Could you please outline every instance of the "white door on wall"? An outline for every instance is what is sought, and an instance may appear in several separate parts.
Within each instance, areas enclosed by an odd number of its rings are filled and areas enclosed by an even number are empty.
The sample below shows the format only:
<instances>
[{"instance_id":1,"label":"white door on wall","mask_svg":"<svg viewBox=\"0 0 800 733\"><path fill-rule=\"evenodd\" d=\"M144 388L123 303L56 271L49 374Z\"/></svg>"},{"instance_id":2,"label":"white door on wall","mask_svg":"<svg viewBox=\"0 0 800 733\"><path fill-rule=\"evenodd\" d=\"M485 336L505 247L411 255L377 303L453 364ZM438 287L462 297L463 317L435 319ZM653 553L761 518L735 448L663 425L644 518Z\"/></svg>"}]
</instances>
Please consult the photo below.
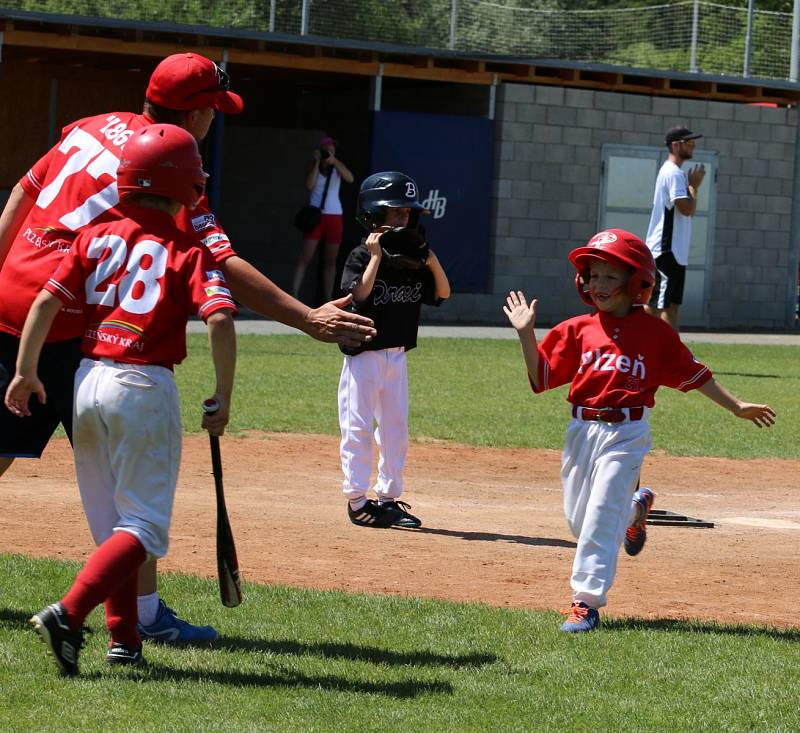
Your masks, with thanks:
<instances>
[{"instance_id":1,"label":"white door on wall","mask_svg":"<svg viewBox=\"0 0 800 733\"><path fill-rule=\"evenodd\" d=\"M598 219L598 229L613 228L625 229L645 239L651 214L655 183L659 169L667 157L666 148L622 145L604 145L602 151L603 162ZM680 322L682 326L709 328L707 302L713 253L716 180L718 156L716 152L697 149L692 160L684 163L684 170L701 163L706 167L706 175L698 195L697 209L692 221L692 234L683 303L680 312Z\"/></svg>"}]
</instances>

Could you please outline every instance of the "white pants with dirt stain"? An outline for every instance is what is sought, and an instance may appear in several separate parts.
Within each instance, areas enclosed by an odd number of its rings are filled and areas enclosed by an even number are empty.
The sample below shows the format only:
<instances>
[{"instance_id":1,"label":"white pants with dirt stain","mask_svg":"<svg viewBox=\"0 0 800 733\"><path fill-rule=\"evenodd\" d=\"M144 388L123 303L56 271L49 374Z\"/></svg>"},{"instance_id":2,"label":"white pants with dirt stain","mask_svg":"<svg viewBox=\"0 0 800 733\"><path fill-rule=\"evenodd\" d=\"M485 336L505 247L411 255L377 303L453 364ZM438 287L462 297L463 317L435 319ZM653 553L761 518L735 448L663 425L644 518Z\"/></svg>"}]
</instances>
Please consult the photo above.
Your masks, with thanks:
<instances>
[{"instance_id":1,"label":"white pants with dirt stain","mask_svg":"<svg viewBox=\"0 0 800 733\"><path fill-rule=\"evenodd\" d=\"M564 492L564 512L572 533L578 539L571 579L574 601L582 601L594 609L606 606L608 592L615 578L620 547L627 528L637 517L637 511L631 500L637 486L643 461L652 445L646 411L643 419L613 424L572 419L568 426L563 454L561 475Z\"/></svg>"},{"instance_id":2,"label":"white pants with dirt stain","mask_svg":"<svg viewBox=\"0 0 800 733\"><path fill-rule=\"evenodd\" d=\"M379 500L399 498L403 491L403 473L408 447L408 387L406 354L403 347L372 351L366 351L355 356L345 356L338 389L339 420L341 433L340 454L342 469L344 475L343 492L349 500L366 495L369 490L374 448L373 431L379 454L377 478L374 489Z\"/></svg>"},{"instance_id":3,"label":"white pants with dirt stain","mask_svg":"<svg viewBox=\"0 0 800 733\"><path fill-rule=\"evenodd\" d=\"M126 531L138 538L150 557L161 557L167 553L169 529L180 461L182 435L178 394L172 371L162 366L120 363L106 359L97 360L83 359L76 374L73 421L75 466L81 498L94 540L99 545L117 531Z\"/></svg>"}]
</instances>

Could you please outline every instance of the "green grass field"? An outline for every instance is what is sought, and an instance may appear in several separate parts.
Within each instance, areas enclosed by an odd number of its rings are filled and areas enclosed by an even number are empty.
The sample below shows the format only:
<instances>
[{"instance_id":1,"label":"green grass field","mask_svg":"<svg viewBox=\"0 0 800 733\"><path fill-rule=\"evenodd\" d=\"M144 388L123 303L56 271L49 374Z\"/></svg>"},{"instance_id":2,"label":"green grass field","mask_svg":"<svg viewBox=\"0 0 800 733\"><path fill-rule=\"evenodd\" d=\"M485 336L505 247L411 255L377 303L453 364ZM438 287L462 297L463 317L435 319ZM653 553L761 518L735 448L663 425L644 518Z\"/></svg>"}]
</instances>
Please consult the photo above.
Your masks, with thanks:
<instances>
[{"instance_id":1,"label":"green grass field","mask_svg":"<svg viewBox=\"0 0 800 733\"><path fill-rule=\"evenodd\" d=\"M530 390L517 341L458 339L426 339L409 355L410 427L412 438L435 438L474 445L560 449L569 417L566 387L535 396ZM711 368L720 382L743 400L769 403L778 413L777 426L765 431L735 417L698 393L683 394L669 389L659 389L651 416L654 449L678 455L706 455L745 458L772 457L793 459L800 456L800 365L795 348L782 346L728 345L694 344L694 354ZM239 335L239 357L230 431L255 429L281 432L338 433L336 394L342 358L337 348L300 336L263 336ZM187 431L199 431L199 404L214 385L205 336L193 335L190 339L190 358L177 370Z\"/></svg>"},{"instance_id":2,"label":"green grass field","mask_svg":"<svg viewBox=\"0 0 800 733\"><path fill-rule=\"evenodd\" d=\"M799 631L689 623L606 618L598 633L577 637L559 634L557 613L531 612L408 598L357 595L245 584L246 603L233 611L220 607L213 582L174 574L161 579L165 594L188 615L217 625L224 638L212 649L178 649L146 645L147 669L108 669L103 662L107 633L97 611L87 620L93 630L82 653L82 677L75 679L61 678L26 621L30 613L53 599L54 589L67 588L78 565L0 555L0 571L6 582L0 609L0 686L3 691L0 722L1 731L282 731L687 731L796 731L800 726L796 701L800 692Z\"/></svg>"},{"instance_id":3,"label":"green grass field","mask_svg":"<svg viewBox=\"0 0 800 733\"><path fill-rule=\"evenodd\" d=\"M160 582L166 598L188 618L216 625L223 637L214 648L176 649L147 645L148 667L140 670L106 668L103 652L107 639L101 612L92 613L80 679L62 679L26 619L68 589L78 565L0 554L3 591L0 603L0 731L492 731L799 731L800 630L604 617L601 632L575 638L558 632L558 614L376 595L370 596L245 584L245 604L230 611L219 604L215 582L189 576L168 574ZM488 446L560 448L567 416L564 390L534 397L528 389L516 342L431 339L410 355L411 435ZM694 351L733 392L753 401L769 401L779 414L777 427L763 431L728 414L700 395L660 391L652 420L655 449L683 455L797 458L800 364L788 347L697 345ZM301 336L242 336L231 432L247 430L336 433L336 389L341 360L338 350ZM187 431L198 430L201 403L213 380L204 336L190 338L190 358L178 371Z\"/></svg>"}]
</instances>

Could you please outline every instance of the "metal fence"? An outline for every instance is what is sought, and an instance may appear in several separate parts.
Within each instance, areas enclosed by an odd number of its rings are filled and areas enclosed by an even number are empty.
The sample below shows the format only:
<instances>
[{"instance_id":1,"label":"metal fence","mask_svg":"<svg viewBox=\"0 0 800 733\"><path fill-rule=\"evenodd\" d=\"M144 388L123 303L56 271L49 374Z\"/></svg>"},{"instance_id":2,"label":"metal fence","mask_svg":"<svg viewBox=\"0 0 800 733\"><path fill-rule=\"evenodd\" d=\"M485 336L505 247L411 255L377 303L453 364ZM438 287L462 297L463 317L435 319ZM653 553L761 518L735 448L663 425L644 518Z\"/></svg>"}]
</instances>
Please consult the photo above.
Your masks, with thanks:
<instances>
[{"instance_id":1,"label":"metal fence","mask_svg":"<svg viewBox=\"0 0 800 733\"><path fill-rule=\"evenodd\" d=\"M212 0L129 0L123 4L111 0L0 0L4 8L84 16L197 25L218 28L368 41L530 59L557 59L666 70L778 79L789 79L792 35L792 14L761 11L748 12L746 0L735 6L697 0L687 0L644 7L596 10L560 10L552 0L229 0L223 3Z\"/></svg>"}]
</instances>

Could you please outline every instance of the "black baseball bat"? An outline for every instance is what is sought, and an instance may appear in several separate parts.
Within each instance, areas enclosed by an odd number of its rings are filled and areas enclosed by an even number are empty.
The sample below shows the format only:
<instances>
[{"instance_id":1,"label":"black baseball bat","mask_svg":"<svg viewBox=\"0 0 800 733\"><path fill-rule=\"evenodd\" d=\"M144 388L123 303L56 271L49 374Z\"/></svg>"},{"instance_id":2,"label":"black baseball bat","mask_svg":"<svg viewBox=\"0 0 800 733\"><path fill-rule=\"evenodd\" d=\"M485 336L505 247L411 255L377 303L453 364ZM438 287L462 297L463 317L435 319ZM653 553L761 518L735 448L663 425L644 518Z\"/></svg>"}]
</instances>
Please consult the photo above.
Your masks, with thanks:
<instances>
[{"instance_id":1,"label":"black baseball bat","mask_svg":"<svg viewBox=\"0 0 800 733\"><path fill-rule=\"evenodd\" d=\"M242 601L239 568L235 545L225 502L219 436L209 435L213 475L215 483L217 515L217 525L216 548L218 577L221 601L224 606L232 608L238 606ZM214 414L219 408L219 403L212 398L203 402L203 409L206 414Z\"/></svg>"}]
</instances>

